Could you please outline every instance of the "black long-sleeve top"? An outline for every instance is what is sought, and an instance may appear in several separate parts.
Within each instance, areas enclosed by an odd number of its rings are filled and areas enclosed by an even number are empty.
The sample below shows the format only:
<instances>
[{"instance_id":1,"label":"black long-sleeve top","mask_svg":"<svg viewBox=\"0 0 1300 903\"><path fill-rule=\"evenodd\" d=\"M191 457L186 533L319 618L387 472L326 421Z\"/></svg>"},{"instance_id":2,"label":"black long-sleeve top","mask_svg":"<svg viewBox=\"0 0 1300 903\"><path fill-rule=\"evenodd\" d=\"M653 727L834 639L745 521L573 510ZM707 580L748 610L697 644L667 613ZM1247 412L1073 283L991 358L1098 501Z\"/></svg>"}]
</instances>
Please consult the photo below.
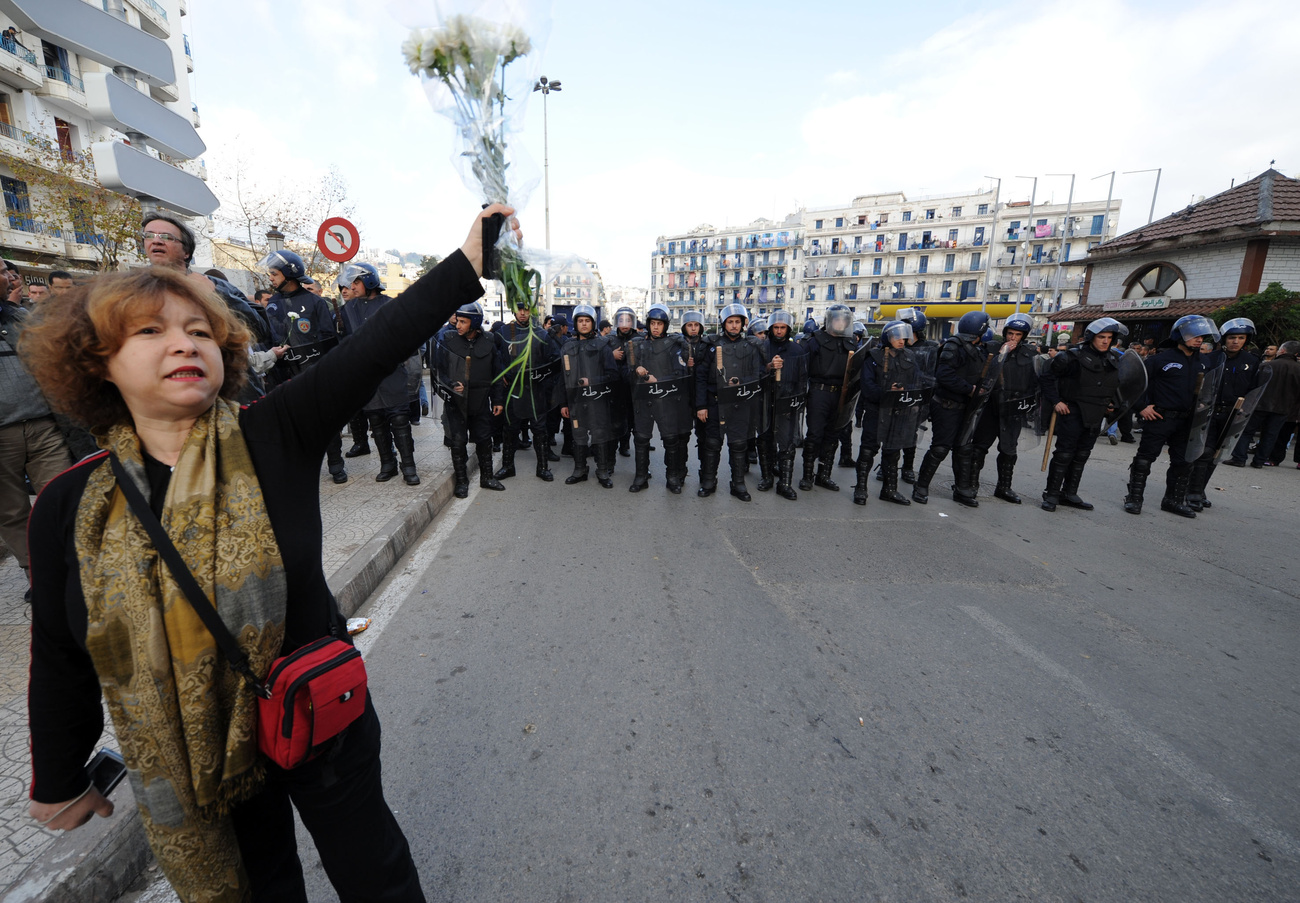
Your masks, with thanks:
<instances>
[{"instance_id":1,"label":"black long-sleeve top","mask_svg":"<svg viewBox=\"0 0 1300 903\"><path fill-rule=\"evenodd\" d=\"M288 597L283 654L329 634L347 639L346 624L329 589L322 565L322 523L319 500L319 469L329 441L374 394L380 382L434 333L457 307L484 294L478 277L467 259L458 250L381 310L354 337L315 365L240 411L240 422L283 561ZM95 468L106 464L106 453L77 464L50 482L35 503L29 523L32 587L32 638L29 707L33 768L32 799L49 803L75 798L89 784L83 767L103 729L99 682L86 647L87 615L74 542L75 517L88 479ZM155 508L160 506L171 471L146 457Z\"/></svg>"},{"instance_id":2,"label":"black long-sleeve top","mask_svg":"<svg viewBox=\"0 0 1300 903\"><path fill-rule=\"evenodd\" d=\"M1165 348L1145 360L1148 380L1146 391L1135 404L1135 410L1140 411L1149 405L1153 405L1162 412L1178 412L1190 414L1195 404L1197 377L1206 369L1200 351L1193 350L1189 355L1176 346Z\"/></svg>"}]
</instances>

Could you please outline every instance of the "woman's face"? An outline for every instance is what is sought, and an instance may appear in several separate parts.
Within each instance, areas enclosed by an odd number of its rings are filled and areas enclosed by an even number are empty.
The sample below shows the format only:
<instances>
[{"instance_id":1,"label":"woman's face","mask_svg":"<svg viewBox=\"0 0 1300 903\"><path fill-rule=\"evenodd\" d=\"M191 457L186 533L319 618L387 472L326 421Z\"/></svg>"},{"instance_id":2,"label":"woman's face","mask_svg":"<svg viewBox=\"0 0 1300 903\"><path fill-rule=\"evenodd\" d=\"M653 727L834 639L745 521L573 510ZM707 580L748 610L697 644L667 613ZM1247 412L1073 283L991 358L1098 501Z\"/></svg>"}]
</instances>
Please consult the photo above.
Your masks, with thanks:
<instances>
[{"instance_id":1,"label":"woman's face","mask_svg":"<svg viewBox=\"0 0 1300 903\"><path fill-rule=\"evenodd\" d=\"M136 321L129 326L124 343L107 361L108 380L116 386L135 419L180 420L196 418L208 409L216 399L224 382L224 366L220 348L213 337L211 325L200 309L188 300L169 294L161 309L155 314Z\"/></svg>"}]
</instances>

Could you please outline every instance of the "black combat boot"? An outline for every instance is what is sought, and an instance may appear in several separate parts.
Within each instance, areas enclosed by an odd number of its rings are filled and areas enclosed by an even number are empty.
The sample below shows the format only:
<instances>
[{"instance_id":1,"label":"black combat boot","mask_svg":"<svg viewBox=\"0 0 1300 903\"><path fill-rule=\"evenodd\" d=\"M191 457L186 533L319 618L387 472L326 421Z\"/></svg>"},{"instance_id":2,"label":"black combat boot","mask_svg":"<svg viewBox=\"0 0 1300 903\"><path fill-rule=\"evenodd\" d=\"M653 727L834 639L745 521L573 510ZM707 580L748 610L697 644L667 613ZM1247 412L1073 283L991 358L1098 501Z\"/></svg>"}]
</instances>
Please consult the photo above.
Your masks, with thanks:
<instances>
[{"instance_id":1,"label":"black combat boot","mask_svg":"<svg viewBox=\"0 0 1300 903\"><path fill-rule=\"evenodd\" d=\"M803 473L802 478L798 484L798 488L803 491L811 491L814 485L814 474L816 467L816 453L805 440L802 462L803 466Z\"/></svg>"},{"instance_id":2,"label":"black combat boot","mask_svg":"<svg viewBox=\"0 0 1300 903\"><path fill-rule=\"evenodd\" d=\"M634 443L635 461L635 468L634 479L629 488L630 492L639 492L648 487L649 478L650 444L649 439L643 440L637 438Z\"/></svg>"},{"instance_id":3,"label":"black combat boot","mask_svg":"<svg viewBox=\"0 0 1300 903\"><path fill-rule=\"evenodd\" d=\"M1215 465L1207 459L1203 458L1196 461L1192 466L1186 500L1187 506L1196 512L1212 507L1210 502L1204 494Z\"/></svg>"},{"instance_id":4,"label":"black combat boot","mask_svg":"<svg viewBox=\"0 0 1300 903\"><path fill-rule=\"evenodd\" d=\"M880 500L903 505L910 505L911 501L898 492L898 470L899 454L898 450L888 450L882 453L881 467L879 468L882 478L882 487L878 496Z\"/></svg>"},{"instance_id":5,"label":"black combat boot","mask_svg":"<svg viewBox=\"0 0 1300 903\"><path fill-rule=\"evenodd\" d=\"M774 464L772 450L764 443L759 441L758 456L758 462L760 470L760 476L757 486L758 491L765 492L771 490L774 484Z\"/></svg>"},{"instance_id":6,"label":"black combat boot","mask_svg":"<svg viewBox=\"0 0 1300 903\"><path fill-rule=\"evenodd\" d=\"M480 479L480 488L498 491L503 491L506 487L494 477L492 460L491 445L485 442L476 446L479 461Z\"/></svg>"},{"instance_id":7,"label":"black combat boot","mask_svg":"<svg viewBox=\"0 0 1300 903\"><path fill-rule=\"evenodd\" d=\"M955 501L967 507L978 508L977 489L973 481L975 452L973 446L964 446L953 452L953 464L955 480L952 496Z\"/></svg>"},{"instance_id":8,"label":"black combat boot","mask_svg":"<svg viewBox=\"0 0 1300 903\"><path fill-rule=\"evenodd\" d=\"M998 498L1013 504L1021 504L1021 499L1012 488L1012 482L1017 456L1013 455L1006 455L999 453L996 458L996 463L998 479L994 494Z\"/></svg>"},{"instance_id":9,"label":"black combat boot","mask_svg":"<svg viewBox=\"0 0 1300 903\"><path fill-rule=\"evenodd\" d=\"M450 448L454 478L454 488L453 493L455 497L463 499L467 497L469 489L468 464L468 452L466 446L459 446Z\"/></svg>"},{"instance_id":10,"label":"black combat boot","mask_svg":"<svg viewBox=\"0 0 1300 903\"><path fill-rule=\"evenodd\" d=\"M696 495L700 497L708 497L716 491L717 485L717 475L721 454L721 447L720 443L715 447L710 440L706 439L705 444L700 449L700 485Z\"/></svg>"},{"instance_id":11,"label":"black combat boot","mask_svg":"<svg viewBox=\"0 0 1300 903\"><path fill-rule=\"evenodd\" d=\"M631 457L630 443L631 439L630 434L626 434L618 440L618 455L624 457ZM613 468L611 467L611 473Z\"/></svg>"},{"instance_id":12,"label":"black combat boot","mask_svg":"<svg viewBox=\"0 0 1300 903\"><path fill-rule=\"evenodd\" d=\"M874 455L862 450L856 463L856 481L854 489L853 502L858 505L866 506L868 498L868 489L871 471L874 464Z\"/></svg>"},{"instance_id":13,"label":"black combat boot","mask_svg":"<svg viewBox=\"0 0 1300 903\"><path fill-rule=\"evenodd\" d=\"M681 436L665 440L665 452L664 456L665 466L665 482L667 490L674 494L680 494L685 476L685 460L687 439Z\"/></svg>"},{"instance_id":14,"label":"black combat boot","mask_svg":"<svg viewBox=\"0 0 1300 903\"><path fill-rule=\"evenodd\" d=\"M1076 454L1070 463L1063 482L1060 499L1060 504L1081 510L1093 510L1094 506L1080 498L1077 494L1083 471L1090 454L1090 449L1089 451Z\"/></svg>"},{"instance_id":15,"label":"black combat boot","mask_svg":"<svg viewBox=\"0 0 1300 903\"><path fill-rule=\"evenodd\" d=\"M902 450L902 463L901 480L907 484L913 484L916 479L916 474L914 470L914 464L916 449L917 447L913 446Z\"/></svg>"},{"instance_id":16,"label":"black combat boot","mask_svg":"<svg viewBox=\"0 0 1300 903\"><path fill-rule=\"evenodd\" d=\"M371 450L367 438L367 418L365 412L360 412L350 420L350 431L353 442L352 446L344 453L344 457L351 458L370 454Z\"/></svg>"},{"instance_id":17,"label":"black combat boot","mask_svg":"<svg viewBox=\"0 0 1300 903\"><path fill-rule=\"evenodd\" d=\"M393 437L390 430L387 416L382 412L371 412L367 415L380 460L381 468L375 478L375 482L385 482L398 475L398 469L397 459L393 445Z\"/></svg>"},{"instance_id":18,"label":"black combat boot","mask_svg":"<svg viewBox=\"0 0 1300 903\"><path fill-rule=\"evenodd\" d=\"M748 493L745 481L745 475L748 464L748 450L744 444L739 448L732 447L729 442L729 452L731 476L730 489L730 494L742 501L749 502L752 496Z\"/></svg>"},{"instance_id":19,"label":"black combat boot","mask_svg":"<svg viewBox=\"0 0 1300 903\"><path fill-rule=\"evenodd\" d=\"M794 451L791 449L779 459L777 467L778 475L776 493L787 500L797 500L799 493L793 488L794 456Z\"/></svg>"},{"instance_id":20,"label":"black combat boot","mask_svg":"<svg viewBox=\"0 0 1300 903\"><path fill-rule=\"evenodd\" d=\"M931 481L948 452L948 448L943 448L941 453L937 452L933 445L926 453L922 461L919 473L915 475L913 485L912 500L920 504L928 504L929 486Z\"/></svg>"},{"instance_id":21,"label":"black combat boot","mask_svg":"<svg viewBox=\"0 0 1300 903\"><path fill-rule=\"evenodd\" d=\"M1187 518L1196 518L1196 512L1186 504L1186 496L1188 491L1191 465L1184 464L1180 466L1170 465L1166 479L1166 493L1161 502L1161 510Z\"/></svg>"},{"instance_id":22,"label":"black combat boot","mask_svg":"<svg viewBox=\"0 0 1300 903\"><path fill-rule=\"evenodd\" d=\"M420 485L420 480L417 471L414 456L414 444L410 423L405 413L390 416L390 429L400 462L400 467L404 482L408 485Z\"/></svg>"},{"instance_id":23,"label":"black combat boot","mask_svg":"<svg viewBox=\"0 0 1300 903\"><path fill-rule=\"evenodd\" d=\"M537 461L536 476L543 481L550 482L554 480L554 476L549 468L547 439L535 432L533 438L533 446Z\"/></svg>"},{"instance_id":24,"label":"black combat boot","mask_svg":"<svg viewBox=\"0 0 1300 903\"><path fill-rule=\"evenodd\" d=\"M573 443L571 451L574 463L574 469L571 475L565 479L565 485L571 485L588 480L589 474L587 463L588 446Z\"/></svg>"},{"instance_id":25,"label":"black combat boot","mask_svg":"<svg viewBox=\"0 0 1300 903\"><path fill-rule=\"evenodd\" d=\"M1130 480L1128 484L1128 491L1124 503L1124 510L1129 514L1139 515L1142 510L1144 491L1151 467L1151 461L1135 457L1130 467Z\"/></svg>"},{"instance_id":26,"label":"black combat boot","mask_svg":"<svg viewBox=\"0 0 1300 903\"><path fill-rule=\"evenodd\" d=\"M599 485L607 489L613 489L612 476L615 464L615 451L619 444L615 439L595 445L596 471L596 478Z\"/></svg>"},{"instance_id":27,"label":"black combat boot","mask_svg":"<svg viewBox=\"0 0 1300 903\"><path fill-rule=\"evenodd\" d=\"M1051 459L1046 485L1043 495L1042 509L1048 511L1055 511L1060 501L1060 496L1063 483L1072 463L1074 455L1056 452Z\"/></svg>"},{"instance_id":28,"label":"black combat boot","mask_svg":"<svg viewBox=\"0 0 1300 903\"><path fill-rule=\"evenodd\" d=\"M831 478L832 473L835 462L835 446L832 444L826 448L818 463L816 476L813 485L833 491L838 491L839 487Z\"/></svg>"},{"instance_id":29,"label":"black combat boot","mask_svg":"<svg viewBox=\"0 0 1300 903\"><path fill-rule=\"evenodd\" d=\"M838 466L846 468L856 468L857 464L856 460L852 457L852 442L841 439L839 444L840 448Z\"/></svg>"},{"instance_id":30,"label":"black combat boot","mask_svg":"<svg viewBox=\"0 0 1300 903\"><path fill-rule=\"evenodd\" d=\"M517 443L517 436L512 431L505 436L502 446L502 464L495 474L496 479L501 480L516 476L514 461Z\"/></svg>"}]
</instances>

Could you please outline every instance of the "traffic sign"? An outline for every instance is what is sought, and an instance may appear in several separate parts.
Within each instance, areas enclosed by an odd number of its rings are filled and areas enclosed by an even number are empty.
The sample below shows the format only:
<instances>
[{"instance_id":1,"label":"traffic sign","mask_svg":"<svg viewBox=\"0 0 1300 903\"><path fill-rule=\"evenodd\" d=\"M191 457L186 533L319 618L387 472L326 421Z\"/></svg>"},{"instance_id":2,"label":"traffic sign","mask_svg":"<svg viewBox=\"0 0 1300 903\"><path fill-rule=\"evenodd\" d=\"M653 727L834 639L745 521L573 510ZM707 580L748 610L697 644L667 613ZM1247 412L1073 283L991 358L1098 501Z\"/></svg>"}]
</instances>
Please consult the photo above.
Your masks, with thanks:
<instances>
[{"instance_id":1,"label":"traffic sign","mask_svg":"<svg viewBox=\"0 0 1300 903\"><path fill-rule=\"evenodd\" d=\"M317 244L322 254L331 261L342 263L352 259L360 250L359 232L351 222L342 217L332 217L321 224L317 236Z\"/></svg>"}]
</instances>

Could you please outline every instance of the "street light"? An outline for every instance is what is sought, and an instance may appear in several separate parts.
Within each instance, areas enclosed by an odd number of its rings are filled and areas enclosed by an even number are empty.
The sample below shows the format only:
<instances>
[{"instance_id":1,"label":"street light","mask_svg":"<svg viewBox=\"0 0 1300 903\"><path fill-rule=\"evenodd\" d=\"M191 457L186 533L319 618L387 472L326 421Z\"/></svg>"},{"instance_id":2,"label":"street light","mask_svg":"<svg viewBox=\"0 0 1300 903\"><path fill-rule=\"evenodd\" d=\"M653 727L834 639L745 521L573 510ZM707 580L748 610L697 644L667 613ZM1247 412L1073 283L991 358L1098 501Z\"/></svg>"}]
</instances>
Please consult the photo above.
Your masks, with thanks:
<instances>
[{"instance_id":1,"label":"street light","mask_svg":"<svg viewBox=\"0 0 1300 903\"><path fill-rule=\"evenodd\" d=\"M533 92L541 92L543 96L544 122L544 175L545 209L546 249L550 250L549 209L549 173L548 140L547 97L550 92L561 92L561 82L558 80L550 81L543 74L533 86Z\"/></svg>"},{"instance_id":2,"label":"street light","mask_svg":"<svg viewBox=\"0 0 1300 903\"><path fill-rule=\"evenodd\" d=\"M1153 190L1153 196L1148 221L1148 225L1153 221L1155 208L1162 168L1148 169L1134 171L1127 171L1122 174L1131 174L1148 173L1153 171L1157 173Z\"/></svg>"}]
</instances>

